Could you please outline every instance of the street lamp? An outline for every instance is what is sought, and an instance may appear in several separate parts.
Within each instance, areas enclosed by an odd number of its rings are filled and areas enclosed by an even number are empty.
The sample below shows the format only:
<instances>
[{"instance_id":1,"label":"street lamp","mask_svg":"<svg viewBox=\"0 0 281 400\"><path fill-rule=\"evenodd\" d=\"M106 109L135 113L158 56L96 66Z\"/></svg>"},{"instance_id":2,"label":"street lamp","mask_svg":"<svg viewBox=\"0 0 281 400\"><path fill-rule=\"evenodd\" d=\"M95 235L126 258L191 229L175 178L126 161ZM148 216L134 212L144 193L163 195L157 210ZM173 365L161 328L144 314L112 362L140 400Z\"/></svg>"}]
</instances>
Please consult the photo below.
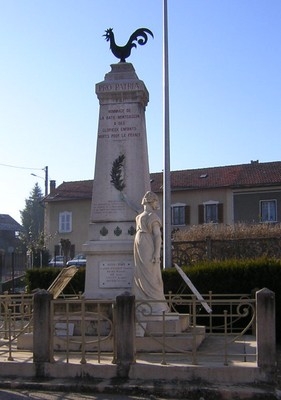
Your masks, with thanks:
<instances>
[{"instance_id":1,"label":"street lamp","mask_svg":"<svg viewBox=\"0 0 281 400\"><path fill-rule=\"evenodd\" d=\"M45 178L44 178L33 173L30 174L33 176L41 178L39 179L44 179L45 183L45 196L49 195L48 194L48 166L46 166L42 169L45 173Z\"/></svg>"}]
</instances>

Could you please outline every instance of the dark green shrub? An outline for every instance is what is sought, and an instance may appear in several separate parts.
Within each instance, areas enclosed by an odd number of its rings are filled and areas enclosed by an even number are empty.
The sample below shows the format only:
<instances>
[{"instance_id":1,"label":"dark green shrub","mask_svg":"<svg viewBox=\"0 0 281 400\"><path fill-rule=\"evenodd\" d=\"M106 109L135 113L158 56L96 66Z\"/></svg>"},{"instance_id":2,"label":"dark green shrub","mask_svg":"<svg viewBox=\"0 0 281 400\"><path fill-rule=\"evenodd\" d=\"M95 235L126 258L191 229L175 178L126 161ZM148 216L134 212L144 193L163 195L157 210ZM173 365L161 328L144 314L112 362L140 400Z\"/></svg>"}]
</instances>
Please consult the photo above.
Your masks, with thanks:
<instances>
[{"instance_id":1,"label":"dark green shrub","mask_svg":"<svg viewBox=\"0 0 281 400\"><path fill-rule=\"evenodd\" d=\"M33 290L40 289L48 289L57 276L61 272L60 268L47 267L45 268L40 268L30 269L26 271L26 280L27 290L30 294ZM85 267L80 267L72 279L63 291L64 294L77 294L84 291L85 275Z\"/></svg>"},{"instance_id":2,"label":"dark green shrub","mask_svg":"<svg viewBox=\"0 0 281 400\"><path fill-rule=\"evenodd\" d=\"M194 266L183 267L183 270L192 282L201 293L207 293L212 290L215 293L250 293L257 288L261 289L265 287L277 293L281 285L281 260L261 258L250 260L232 260L204 262ZM171 290L175 293L182 284L183 280L174 268L162 272L165 287L165 291Z\"/></svg>"}]
</instances>

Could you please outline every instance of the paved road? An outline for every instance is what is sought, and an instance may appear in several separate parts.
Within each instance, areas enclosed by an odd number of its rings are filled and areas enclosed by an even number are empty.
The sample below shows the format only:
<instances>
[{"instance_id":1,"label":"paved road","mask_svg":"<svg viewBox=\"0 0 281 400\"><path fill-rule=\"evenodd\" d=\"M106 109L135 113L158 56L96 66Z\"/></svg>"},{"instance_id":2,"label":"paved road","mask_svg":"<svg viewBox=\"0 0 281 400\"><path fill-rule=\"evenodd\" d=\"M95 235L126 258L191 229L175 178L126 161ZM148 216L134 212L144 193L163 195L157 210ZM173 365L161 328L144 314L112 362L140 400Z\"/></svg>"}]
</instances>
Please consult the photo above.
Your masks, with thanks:
<instances>
[{"instance_id":1,"label":"paved road","mask_svg":"<svg viewBox=\"0 0 281 400\"><path fill-rule=\"evenodd\" d=\"M84 394L76 393L56 392L36 391L20 390L16 390L0 389L0 399L3 400L162 400L153 396L148 396L144 397L136 396L119 395L109 394L110 395L102 394Z\"/></svg>"}]
</instances>

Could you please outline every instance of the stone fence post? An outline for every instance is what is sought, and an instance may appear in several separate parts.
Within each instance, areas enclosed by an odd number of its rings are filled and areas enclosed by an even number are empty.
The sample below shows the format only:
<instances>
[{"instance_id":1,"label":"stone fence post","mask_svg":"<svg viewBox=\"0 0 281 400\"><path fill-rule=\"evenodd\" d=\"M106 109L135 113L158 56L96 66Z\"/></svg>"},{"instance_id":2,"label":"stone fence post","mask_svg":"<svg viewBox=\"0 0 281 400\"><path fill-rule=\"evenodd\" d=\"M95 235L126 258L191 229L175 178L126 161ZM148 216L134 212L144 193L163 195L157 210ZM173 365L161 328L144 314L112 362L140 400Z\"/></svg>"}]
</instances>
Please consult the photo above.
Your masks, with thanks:
<instances>
[{"instance_id":1,"label":"stone fence post","mask_svg":"<svg viewBox=\"0 0 281 400\"><path fill-rule=\"evenodd\" d=\"M53 297L52 294L45 290L41 290L34 294L34 304L33 317L34 321L33 336L33 360L36 365L36 376L44 376L44 362L52 362L52 356L53 352L52 345L51 329L50 312L50 304Z\"/></svg>"},{"instance_id":2,"label":"stone fence post","mask_svg":"<svg viewBox=\"0 0 281 400\"><path fill-rule=\"evenodd\" d=\"M258 367L264 368L268 370L273 370L276 366L276 338L275 315L275 293L268 289L264 288L256 292L256 325L257 347L257 361Z\"/></svg>"},{"instance_id":3,"label":"stone fence post","mask_svg":"<svg viewBox=\"0 0 281 400\"><path fill-rule=\"evenodd\" d=\"M116 333L115 337L116 343L116 360L118 368L118 377L128 377L130 367L131 363L135 363L135 352L136 354L135 345L135 297L129 293L125 293L116 297Z\"/></svg>"}]
</instances>

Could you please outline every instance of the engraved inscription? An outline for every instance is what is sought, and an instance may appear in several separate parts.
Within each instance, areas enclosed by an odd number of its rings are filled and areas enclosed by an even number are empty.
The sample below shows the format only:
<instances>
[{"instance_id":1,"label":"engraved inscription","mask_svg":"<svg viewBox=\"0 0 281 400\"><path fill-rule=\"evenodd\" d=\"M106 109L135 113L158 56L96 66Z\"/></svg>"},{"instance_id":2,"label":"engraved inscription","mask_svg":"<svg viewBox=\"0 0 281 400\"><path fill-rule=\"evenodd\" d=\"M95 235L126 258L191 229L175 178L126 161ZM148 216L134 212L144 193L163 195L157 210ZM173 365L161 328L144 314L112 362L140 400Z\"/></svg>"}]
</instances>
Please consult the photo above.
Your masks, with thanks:
<instances>
[{"instance_id":1,"label":"engraved inscription","mask_svg":"<svg viewBox=\"0 0 281 400\"><path fill-rule=\"evenodd\" d=\"M110 202L102 203L94 203L93 206L95 214L104 214L108 216L112 215L116 215L116 212L121 211L123 211L125 208L125 204L124 202L116 201L108 201Z\"/></svg>"},{"instance_id":2,"label":"engraved inscription","mask_svg":"<svg viewBox=\"0 0 281 400\"><path fill-rule=\"evenodd\" d=\"M98 139L125 140L140 137L140 126L139 122L141 117L139 113L131 107L113 106L113 108L107 109L103 107L100 117L100 123L98 135Z\"/></svg>"},{"instance_id":3,"label":"engraved inscription","mask_svg":"<svg viewBox=\"0 0 281 400\"><path fill-rule=\"evenodd\" d=\"M105 262L100 262L99 267L99 288L130 288L132 285L132 277L133 267L132 262L128 261L109 261L111 262L103 261Z\"/></svg>"},{"instance_id":4,"label":"engraved inscription","mask_svg":"<svg viewBox=\"0 0 281 400\"><path fill-rule=\"evenodd\" d=\"M139 90L143 89L143 85L138 82L126 82L124 83L116 83L108 84L102 83L97 85L97 92L101 92L118 91L130 91Z\"/></svg>"}]
</instances>

